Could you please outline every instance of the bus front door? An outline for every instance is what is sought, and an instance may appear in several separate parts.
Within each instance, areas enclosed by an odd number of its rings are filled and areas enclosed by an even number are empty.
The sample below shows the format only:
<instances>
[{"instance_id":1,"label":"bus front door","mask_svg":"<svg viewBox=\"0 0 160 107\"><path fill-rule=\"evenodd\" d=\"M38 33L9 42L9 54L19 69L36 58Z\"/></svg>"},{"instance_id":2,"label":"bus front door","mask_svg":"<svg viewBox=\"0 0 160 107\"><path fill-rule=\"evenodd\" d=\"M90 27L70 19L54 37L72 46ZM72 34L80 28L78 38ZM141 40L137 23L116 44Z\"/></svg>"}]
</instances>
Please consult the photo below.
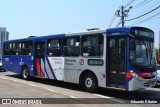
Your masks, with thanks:
<instances>
[{"instance_id":1,"label":"bus front door","mask_svg":"<svg viewBox=\"0 0 160 107\"><path fill-rule=\"evenodd\" d=\"M107 52L107 62L108 60L107 69L107 87L114 88L126 89L125 88L126 78L125 74L126 76L126 60L124 59L126 59L125 55L126 57L126 47L125 42L126 42L124 37L108 37L107 46L108 46L107 49L108 49Z\"/></svg>"},{"instance_id":2,"label":"bus front door","mask_svg":"<svg viewBox=\"0 0 160 107\"><path fill-rule=\"evenodd\" d=\"M45 77L46 76L45 73L45 42L35 42L35 46L34 44L35 47L34 51L35 49L34 53L35 52L34 56L35 54L35 58L34 61L35 63L34 70L35 68L34 72L35 70L34 75L40 77Z\"/></svg>"}]
</instances>

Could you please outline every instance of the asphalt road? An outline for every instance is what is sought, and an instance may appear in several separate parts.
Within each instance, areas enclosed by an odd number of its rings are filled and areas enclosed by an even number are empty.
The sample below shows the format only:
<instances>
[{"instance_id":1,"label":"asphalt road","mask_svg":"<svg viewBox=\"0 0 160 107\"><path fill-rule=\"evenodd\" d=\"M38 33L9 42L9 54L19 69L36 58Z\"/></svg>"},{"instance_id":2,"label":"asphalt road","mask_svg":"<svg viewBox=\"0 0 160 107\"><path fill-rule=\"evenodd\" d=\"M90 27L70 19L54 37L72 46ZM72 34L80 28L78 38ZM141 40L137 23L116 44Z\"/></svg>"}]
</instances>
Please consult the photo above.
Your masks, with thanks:
<instances>
[{"instance_id":1,"label":"asphalt road","mask_svg":"<svg viewBox=\"0 0 160 107\"><path fill-rule=\"evenodd\" d=\"M128 92L115 90L100 88L99 89L97 93L90 93L82 91L79 89L78 85L74 84L57 81L38 78L31 78L28 82L27 80L23 80L20 76L15 74L11 72L0 72L0 98L11 99L16 101L20 98L23 98L20 100L24 101L28 98L30 102L30 100L34 101L36 100L40 102L41 98L42 99L41 104L38 105L38 107L44 106L43 104L46 103L45 107L56 106L75 107L75 106L82 107L86 107L90 106L95 107L109 107L113 106L117 107L117 105L120 106L131 106L143 106L147 107L154 106L159 106L159 104L130 104L131 100L138 99L148 99L146 98L160 99L160 85L154 88L148 88L144 90L140 91L132 92ZM12 105L12 107L14 106L18 106L22 107L29 106L25 104L24 105L16 104L18 102L13 102L17 105ZM36 106L34 105L29 105L32 106ZM58 104L55 103L57 102Z\"/></svg>"}]
</instances>

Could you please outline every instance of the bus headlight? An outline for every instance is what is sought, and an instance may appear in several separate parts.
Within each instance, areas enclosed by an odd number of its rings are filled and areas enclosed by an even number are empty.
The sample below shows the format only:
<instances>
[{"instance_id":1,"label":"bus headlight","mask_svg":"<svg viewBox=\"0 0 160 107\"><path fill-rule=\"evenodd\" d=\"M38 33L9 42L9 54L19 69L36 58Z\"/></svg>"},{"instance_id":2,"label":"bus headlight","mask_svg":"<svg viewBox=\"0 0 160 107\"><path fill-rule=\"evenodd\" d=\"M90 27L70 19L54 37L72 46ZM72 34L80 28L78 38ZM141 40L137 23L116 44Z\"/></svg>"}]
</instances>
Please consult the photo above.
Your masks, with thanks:
<instances>
[{"instance_id":1,"label":"bus headlight","mask_svg":"<svg viewBox=\"0 0 160 107\"><path fill-rule=\"evenodd\" d=\"M142 77L138 76L138 74L131 70L131 72L130 70L131 74L133 77L134 78L141 81L144 79Z\"/></svg>"},{"instance_id":2,"label":"bus headlight","mask_svg":"<svg viewBox=\"0 0 160 107\"><path fill-rule=\"evenodd\" d=\"M130 71L132 76L135 77L139 76L135 73L135 72L131 70L132 71Z\"/></svg>"}]
</instances>

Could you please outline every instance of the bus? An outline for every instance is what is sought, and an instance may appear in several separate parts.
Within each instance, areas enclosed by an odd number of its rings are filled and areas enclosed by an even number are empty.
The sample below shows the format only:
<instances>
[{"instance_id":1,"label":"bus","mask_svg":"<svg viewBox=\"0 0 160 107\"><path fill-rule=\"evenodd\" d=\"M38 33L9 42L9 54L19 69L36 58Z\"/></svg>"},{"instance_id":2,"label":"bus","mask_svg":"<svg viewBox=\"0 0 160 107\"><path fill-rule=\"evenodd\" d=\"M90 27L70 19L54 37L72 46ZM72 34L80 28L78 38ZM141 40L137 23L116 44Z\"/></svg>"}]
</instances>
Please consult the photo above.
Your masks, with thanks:
<instances>
[{"instance_id":1,"label":"bus","mask_svg":"<svg viewBox=\"0 0 160 107\"><path fill-rule=\"evenodd\" d=\"M112 28L104 30L98 29L89 29L83 32L74 33L60 34L41 36L36 37L34 36L22 39L4 41L3 46L3 59L2 57L3 68L8 71L14 72L21 75L25 79L29 79L29 77L37 77L56 80L66 82L78 84L87 92L94 92L100 87L114 89L129 91L134 91L144 89L147 87L151 87L155 85L157 80L156 63L155 57L153 53L154 41L154 32L148 28L142 27L121 27L117 28Z\"/></svg>"}]
</instances>

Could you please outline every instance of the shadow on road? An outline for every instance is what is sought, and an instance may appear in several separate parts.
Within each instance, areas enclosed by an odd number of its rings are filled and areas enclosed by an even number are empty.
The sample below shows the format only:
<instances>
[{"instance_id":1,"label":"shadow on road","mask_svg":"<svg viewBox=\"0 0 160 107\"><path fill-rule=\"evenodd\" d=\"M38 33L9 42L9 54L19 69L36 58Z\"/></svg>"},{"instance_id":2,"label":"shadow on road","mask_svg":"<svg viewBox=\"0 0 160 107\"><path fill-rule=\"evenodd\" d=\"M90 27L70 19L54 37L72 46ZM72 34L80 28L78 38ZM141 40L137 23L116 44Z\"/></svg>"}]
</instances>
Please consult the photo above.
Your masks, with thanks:
<instances>
[{"instance_id":1,"label":"shadow on road","mask_svg":"<svg viewBox=\"0 0 160 107\"><path fill-rule=\"evenodd\" d=\"M54 86L56 86L69 89L81 91L79 88L79 85L71 83L64 82L55 80L41 78L31 77L29 78L31 79L25 81L30 81L43 84ZM21 79L23 78L19 75L5 75L7 76L15 78Z\"/></svg>"},{"instance_id":2,"label":"shadow on road","mask_svg":"<svg viewBox=\"0 0 160 107\"><path fill-rule=\"evenodd\" d=\"M159 85L154 88L157 90L147 89L139 91L128 92L124 91L110 89L100 88L99 89L97 93L98 94L105 96L108 96L122 99L126 100L135 99L153 98L159 98L160 100L160 85ZM56 86L64 88L73 90L82 91L77 84L68 83L59 81L45 79L32 77L29 81L35 82L37 83L48 84L46 85ZM22 79L21 76L17 75L5 75L7 76L15 78Z\"/></svg>"}]
</instances>

